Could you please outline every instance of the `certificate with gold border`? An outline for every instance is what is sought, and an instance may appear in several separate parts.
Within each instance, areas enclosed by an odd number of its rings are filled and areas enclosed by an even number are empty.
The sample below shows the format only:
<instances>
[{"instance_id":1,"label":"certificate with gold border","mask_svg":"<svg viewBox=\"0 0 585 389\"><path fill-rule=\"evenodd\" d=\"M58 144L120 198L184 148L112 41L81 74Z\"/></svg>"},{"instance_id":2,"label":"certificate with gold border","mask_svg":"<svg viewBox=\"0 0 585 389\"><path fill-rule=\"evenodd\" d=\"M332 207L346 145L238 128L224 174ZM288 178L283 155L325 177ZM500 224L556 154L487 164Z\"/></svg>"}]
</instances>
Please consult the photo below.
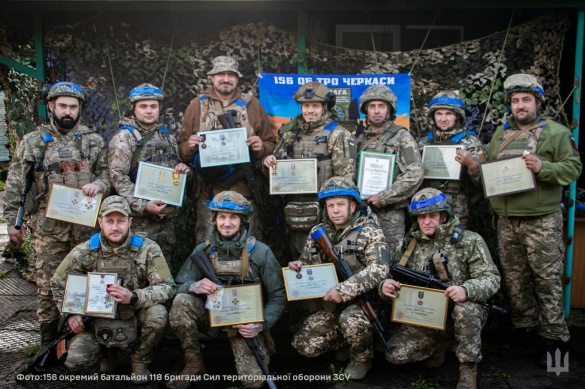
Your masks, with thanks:
<instances>
[{"instance_id":1,"label":"certificate with gold border","mask_svg":"<svg viewBox=\"0 0 585 389\"><path fill-rule=\"evenodd\" d=\"M89 272L87 275L87 284L85 304L85 311L86 315L91 316L111 318L115 318L116 312L117 304L107 290L107 285L117 284L118 277L116 273L111 273Z\"/></svg>"},{"instance_id":2,"label":"certificate with gold border","mask_svg":"<svg viewBox=\"0 0 585 389\"><path fill-rule=\"evenodd\" d=\"M460 178L462 165L456 160L457 150L463 147L456 145L426 145L423 149L422 159L423 177L426 179L459 180Z\"/></svg>"},{"instance_id":3,"label":"certificate with gold border","mask_svg":"<svg viewBox=\"0 0 585 389\"><path fill-rule=\"evenodd\" d=\"M435 329L441 330L445 330L449 300L442 290L421 287L403 284L401 284L401 289L397 292L398 296L393 300L392 309L391 321L401 323Z\"/></svg>"},{"instance_id":4,"label":"certificate with gold border","mask_svg":"<svg viewBox=\"0 0 585 389\"><path fill-rule=\"evenodd\" d=\"M45 217L58 220L82 225L91 227L95 226L99 211L102 198L102 192L91 198L86 196L81 189L53 183L50 192L45 214Z\"/></svg>"},{"instance_id":5,"label":"certificate with gold border","mask_svg":"<svg viewBox=\"0 0 585 389\"><path fill-rule=\"evenodd\" d=\"M224 291L222 299L221 310L208 310L209 313L210 327L218 327L252 323L264 321L262 293L260 284L248 284L244 285L240 285L224 286Z\"/></svg>"},{"instance_id":6,"label":"certificate with gold border","mask_svg":"<svg viewBox=\"0 0 585 389\"><path fill-rule=\"evenodd\" d=\"M272 195L303 194L318 193L317 164L317 160L313 158L311 159L301 159L279 160L277 162L276 168L270 168L269 180L270 194Z\"/></svg>"},{"instance_id":7,"label":"certificate with gold border","mask_svg":"<svg viewBox=\"0 0 585 389\"><path fill-rule=\"evenodd\" d=\"M534 174L531 170L526 167L525 160L520 157L510 157L491 161L480 163L482 181L484 189L484 194L486 198L513 194L533 190L536 188L536 182Z\"/></svg>"},{"instance_id":8,"label":"certificate with gold border","mask_svg":"<svg viewBox=\"0 0 585 389\"><path fill-rule=\"evenodd\" d=\"M334 265L330 263L326 264L303 266L298 272L287 267L282 268L286 292L288 301L302 300L316 298L321 298L332 288L338 284L338 280Z\"/></svg>"},{"instance_id":9,"label":"certificate with gold border","mask_svg":"<svg viewBox=\"0 0 585 389\"><path fill-rule=\"evenodd\" d=\"M378 152L362 151L359 157L357 186L358 186L362 200L375 195L388 189L392 184L394 180L394 175L396 160L396 154L391 154Z\"/></svg>"},{"instance_id":10,"label":"certificate with gold border","mask_svg":"<svg viewBox=\"0 0 585 389\"><path fill-rule=\"evenodd\" d=\"M185 174L175 174L173 168L166 167L140 161L133 196L147 200L160 200L167 204L178 206L182 205L187 175Z\"/></svg>"}]
</instances>

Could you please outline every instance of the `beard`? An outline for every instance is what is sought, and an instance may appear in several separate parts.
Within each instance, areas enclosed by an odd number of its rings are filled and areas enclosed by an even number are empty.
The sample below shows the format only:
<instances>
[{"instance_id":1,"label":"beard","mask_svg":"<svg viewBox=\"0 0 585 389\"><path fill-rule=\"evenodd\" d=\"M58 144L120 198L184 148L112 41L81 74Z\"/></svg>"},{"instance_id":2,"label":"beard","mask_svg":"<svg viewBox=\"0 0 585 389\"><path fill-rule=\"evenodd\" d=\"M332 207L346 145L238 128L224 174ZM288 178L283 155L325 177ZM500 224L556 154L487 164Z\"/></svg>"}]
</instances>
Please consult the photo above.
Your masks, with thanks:
<instances>
[{"instance_id":1,"label":"beard","mask_svg":"<svg viewBox=\"0 0 585 389\"><path fill-rule=\"evenodd\" d=\"M56 117L55 115L54 120L58 127L63 129L70 130L74 128L77 124L79 120L80 117L74 118L70 116Z\"/></svg>"},{"instance_id":2,"label":"beard","mask_svg":"<svg viewBox=\"0 0 585 389\"><path fill-rule=\"evenodd\" d=\"M519 124L524 125L532 123L536 118L537 117L537 113L535 112L531 114L530 114L526 111L522 111L523 114L524 112L524 116L520 117L520 111L513 115L513 116L517 124Z\"/></svg>"}]
</instances>

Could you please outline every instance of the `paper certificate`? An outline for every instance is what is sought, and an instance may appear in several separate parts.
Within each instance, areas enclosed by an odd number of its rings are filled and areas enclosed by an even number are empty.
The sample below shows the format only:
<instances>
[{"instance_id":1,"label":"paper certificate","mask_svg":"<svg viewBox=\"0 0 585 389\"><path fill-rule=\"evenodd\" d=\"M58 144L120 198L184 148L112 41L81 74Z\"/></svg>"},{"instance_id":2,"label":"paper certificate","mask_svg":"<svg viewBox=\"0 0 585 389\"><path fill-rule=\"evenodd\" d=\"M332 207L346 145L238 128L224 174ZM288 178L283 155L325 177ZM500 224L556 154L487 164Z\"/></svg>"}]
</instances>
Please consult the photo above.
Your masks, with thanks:
<instances>
[{"instance_id":1,"label":"paper certificate","mask_svg":"<svg viewBox=\"0 0 585 389\"><path fill-rule=\"evenodd\" d=\"M487 162L480 163L482 180L484 189L484 193L486 198L523 192L536 189L536 184L534 174L531 170L526 167L525 160L520 157L509 157Z\"/></svg>"},{"instance_id":2,"label":"paper certificate","mask_svg":"<svg viewBox=\"0 0 585 389\"><path fill-rule=\"evenodd\" d=\"M62 306L62 313L78 314L85 315L85 304L87 288L87 276L83 275L69 274L67 278L64 296Z\"/></svg>"},{"instance_id":3,"label":"paper certificate","mask_svg":"<svg viewBox=\"0 0 585 389\"><path fill-rule=\"evenodd\" d=\"M270 194L274 195L318 193L317 172L317 159L292 159L290 160L278 160L276 168L270 168L269 182L270 186Z\"/></svg>"},{"instance_id":4,"label":"paper certificate","mask_svg":"<svg viewBox=\"0 0 585 389\"><path fill-rule=\"evenodd\" d=\"M52 184L45 214L45 217L72 223L93 227L95 226L102 198L102 192L91 198L87 197L80 189L58 184Z\"/></svg>"},{"instance_id":5,"label":"paper certificate","mask_svg":"<svg viewBox=\"0 0 585 389\"><path fill-rule=\"evenodd\" d=\"M326 264L303 266L299 272L286 267L282 268L286 291L288 301L302 300L316 298L321 298L325 295L327 291L337 285L338 281L334 265L330 263Z\"/></svg>"},{"instance_id":6,"label":"paper certificate","mask_svg":"<svg viewBox=\"0 0 585 389\"><path fill-rule=\"evenodd\" d=\"M199 153L201 161L201 167L207 167L245 163L250 162L250 158L248 146L246 142L247 138L247 131L245 127L232 129L218 130L198 133L203 139L199 145Z\"/></svg>"},{"instance_id":7,"label":"paper certificate","mask_svg":"<svg viewBox=\"0 0 585 389\"><path fill-rule=\"evenodd\" d=\"M247 285L225 286L221 304L221 310L209 310L210 327L216 327L241 324L245 324L264 321L261 284L247 284Z\"/></svg>"},{"instance_id":8,"label":"paper certificate","mask_svg":"<svg viewBox=\"0 0 585 389\"><path fill-rule=\"evenodd\" d=\"M133 196L139 198L150 200L160 200L168 204L178 206L182 205L187 174L175 174L173 168L166 167L140 161Z\"/></svg>"},{"instance_id":9,"label":"paper certificate","mask_svg":"<svg viewBox=\"0 0 585 389\"><path fill-rule=\"evenodd\" d=\"M117 284L117 273L101 273L91 272L87 274L87 286L85 306L85 313L90 316L115 318L117 305L110 294L106 290L108 285Z\"/></svg>"},{"instance_id":10,"label":"paper certificate","mask_svg":"<svg viewBox=\"0 0 585 389\"><path fill-rule=\"evenodd\" d=\"M358 186L362 199L372 196L384 191L390 187L394 180L394 172L396 161L396 155L377 152L362 151L359 158L358 179Z\"/></svg>"},{"instance_id":11,"label":"paper certificate","mask_svg":"<svg viewBox=\"0 0 585 389\"><path fill-rule=\"evenodd\" d=\"M461 146L454 145L438 146L424 146L422 155L423 177L427 179L459 180L461 172L462 165L455 160L457 150L461 148Z\"/></svg>"},{"instance_id":12,"label":"paper certificate","mask_svg":"<svg viewBox=\"0 0 585 389\"><path fill-rule=\"evenodd\" d=\"M448 306L448 299L443 290L432 289L402 284L398 293L398 297L393 300L391 321L441 330L445 330Z\"/></svg>"}]
</instances>

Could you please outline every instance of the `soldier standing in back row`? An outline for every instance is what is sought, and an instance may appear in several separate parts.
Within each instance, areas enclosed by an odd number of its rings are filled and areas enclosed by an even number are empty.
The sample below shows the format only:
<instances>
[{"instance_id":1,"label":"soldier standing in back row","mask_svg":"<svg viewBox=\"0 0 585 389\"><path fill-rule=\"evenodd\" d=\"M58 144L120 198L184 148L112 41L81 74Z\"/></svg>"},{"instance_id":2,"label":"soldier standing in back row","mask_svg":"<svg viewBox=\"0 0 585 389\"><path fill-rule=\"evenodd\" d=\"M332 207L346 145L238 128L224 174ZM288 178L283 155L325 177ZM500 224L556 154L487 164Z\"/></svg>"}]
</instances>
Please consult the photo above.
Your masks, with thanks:
<instances>
[{"instance_id":1,"label":"soldier standing in back row","mask_svg":"<svg viewBox=\"0 0 585 389\"><path fill-rule=\"evenodd\" d=\"M376 214L379 224L383 231L391 253L398 247L405 233L405 210L411 197L419 187L423 179L421 156L416 142L407 129L394 123L397 98L388 86L378 84L368 87L360 97L360 111L366 115L368 125L363 134L358 137L358 152L369 151L388 153L396 155L395 180L387 189L366 199Z\"/></svg>"},{"instance_id":2,"label":"soldier standing in back row","mask_svg":"<svg viewBox=\"0 0 585 389\"><path fill-rule=\"evenodd\" d=\"M425 145L459 145L456 160L462 165L461 174L459 180L424 179L421 188L431 187L441 190L452 202L454 213L458 218L463 227L467 226L469 212L470 198L473 193L481 189L476 181L471 180L469 173L475 173L479 168L479 162L485 159L484 146L473 131L465 130L465 105L456 92L450 91L444 91L438 93L429 103L429 117L434 126L428 133L426 139L418 140L422 156Z\"/></svg>"},{"instance_id":3,"label":"soldier standing in back row","mask_svg":"<svg viewBox=\"0 0 585 389\"><path fill-rule=\"evenodd\" d=\"M277 167L277 159L302 159L313 158L317 160L318 189L328 179L335 176L345 177L354 182L356 171L356 153L355 138L352 133L337 123L332 116L331 110L335 104L336 95L325 86L317 82L310 82L300 87L293 97L301 107L302 113L293 119L279 130L280 138L275 148L274 154L265 158L263 162L263 168ZM316 195L297 195L287 197L287 203L284 211L288 227L291 231L290 237L292 258L297 259L304 249L308 233L319 221L321 212Z\"/></svg>"},{"instance_id":4,"label":"soldier standing in back row","mask_svg":"<svg viewBox=\"0 0 585 389\"><path fill-rule=\"evenodd\" d=\"M61 184L82 189L84 195L92 197L99 193L108 194L110 190L105 143L101 136L91 127L79 124L82 110L86 102L86 95L83 89L77 85L69 82L58 82L50 88L47 95L47 106L51 115L49 124L39 126L36 130L25 135L15 151L8 175L4 200L4 214L7 221L10 240L18 245L23 243L22 230L14 229L24 180L30 169L34 169L34 181L33 186L27 196L27 212L31 217L29 225L34 238L33 244L37 259L36 263L38 295L39 299L37 313L41 328L41 347L47 346L57 335L60 313L52 298L50 280L56 268L68 252L79 243L89 238L94 229L80 225L44 217L52 183Z\"/></svg>"},{"instance_id":5,"label":"soldier standing in back row","mask_svg":"<svg viewBox=\"0 0 585 389\"><path fill-rule=\"evenodd\" d=\"M160 200L147 200L134 197L135 183L140 162L146 162L171 168L178 174L187 174L191 171L188 166L182 163L179 158L177 141L174 135L158 122L163 99L163 94L162 90L153 85L144 83L138 86L130 91L131 112L129 116L120 119L118 131L110 141L108 160L111 180L116 193L125 198L132 210L133 220L133 229L147 234L148 238L158 243L162 250L167 261L173 263L172 252L176 241L174 229L174 220L178 210L177 206L169 205Z\"/></svg>"}]
</instances>

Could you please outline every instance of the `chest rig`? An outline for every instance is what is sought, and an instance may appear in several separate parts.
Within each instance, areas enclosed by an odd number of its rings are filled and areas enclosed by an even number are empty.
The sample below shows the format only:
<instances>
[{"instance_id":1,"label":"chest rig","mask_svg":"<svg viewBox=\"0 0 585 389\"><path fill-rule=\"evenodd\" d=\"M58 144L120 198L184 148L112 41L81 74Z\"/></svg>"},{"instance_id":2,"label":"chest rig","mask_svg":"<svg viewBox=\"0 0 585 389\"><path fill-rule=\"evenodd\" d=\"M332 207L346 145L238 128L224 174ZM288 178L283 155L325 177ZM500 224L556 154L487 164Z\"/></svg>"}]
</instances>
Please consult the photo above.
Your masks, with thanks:
<instances>
[{"instance_id":1,"label":"chest rig","mask_svg":"<svg viewBox=\"0 0 585 389\"><path fill-rule=\"evenodd\" d=\"M100 233L93 234L89 241L89 246L91 254L94 258L94 266L97 272L102 272L117 273L118 277L122 279L121 285L131 291L142 286L140 279L146 279L146 274L138 274L141 269L138 269L135 262L135 258L140 251L144 242L144 238L140 235L133 235L131 239L128 256L118 256L114 255L110 258L104 257L101 247ZM135 341L137 337L137 319L134 313L134 309L131 305L123 304L118 304L116 315L116 319L109 319L101 318L95 320L95 333L97 341L107 347L112 347L123 348L127 347Z\"/></svg>"},{"instance_id":2,"label":"chest rig","mask_svg":"<svg viewBox=\"0 0 585 389\"><path fill-rule=\"evenodd\" d=\"M541 120L536 123L522 130L513 129L509 123L506 123L503 128L503 134L502 138L503 142L500 146L497 157L498 159L507 157L523 155L524 151L528 151L532 154L536 154L540 137L545 126L552 121L550 120Z\"/></svg>"},{"instance_id":3,"label":"chest rig","mask_svg":"<svg viewBox=\"0 0 585 389\"><path fill-rule=\"evenodd\" d=\"M387 150L387 146L389 141L397 134L399 130L403 129L404 127L399 126L392 122L389 127L379 134L368 137L364 135L364 139L359 146L359 151L368 150L366 151L387 152L394 152L394 150Z\"/></svg>"},{"instance_id":4,"label":"chest rig","mask_svg":"<svg viewBox=\"0 0 585 389\"><path fill-rule=\"evenodd\" d=\"M348 264L354 275L364 269L364 264L358 259L357 254L358 247L357 245L358 237L362 230L362 227L358 227L350 232L340 243L334 245L334 248L337 253L343 253L343 258Z\"/></svg>"},{"instance_id":5,"label":"chest rig","mask_svg":"<svg viewBox=\"0 0 585 389\"><path fill-rule=\"evenodd\" d=\"M246 247L242 248L239 259L229 259L220 257L217 247L212 247L208 241L204 250L208 252L208 256L218 277L226 282L228 285L232 283L242 283L246 280L249 280L255 278L250 269L249 262L250 254L254 247L256 240L254 236L248 236L245 242Z\"/></svg>"},{"instance_id":6,"label":"chest rig","mask_svg":"<svg viewBox=\"0 0 585 389\"><path fill-rule=\"evenodd\" d=\"M222 128L221 124L217 118L217 116L224 113L228 110L234 110L236 113L235 122L241 127L246 127L248 138L255 134L254 130L251 126L249 120L249 116L247 111L247 107L252 97L249 93L244 93L229 106L224 108L219 100L212 99L205 95L200 95L201 113L201 120L200 131L210 131Z\"/></svg>"}]
</instances>

